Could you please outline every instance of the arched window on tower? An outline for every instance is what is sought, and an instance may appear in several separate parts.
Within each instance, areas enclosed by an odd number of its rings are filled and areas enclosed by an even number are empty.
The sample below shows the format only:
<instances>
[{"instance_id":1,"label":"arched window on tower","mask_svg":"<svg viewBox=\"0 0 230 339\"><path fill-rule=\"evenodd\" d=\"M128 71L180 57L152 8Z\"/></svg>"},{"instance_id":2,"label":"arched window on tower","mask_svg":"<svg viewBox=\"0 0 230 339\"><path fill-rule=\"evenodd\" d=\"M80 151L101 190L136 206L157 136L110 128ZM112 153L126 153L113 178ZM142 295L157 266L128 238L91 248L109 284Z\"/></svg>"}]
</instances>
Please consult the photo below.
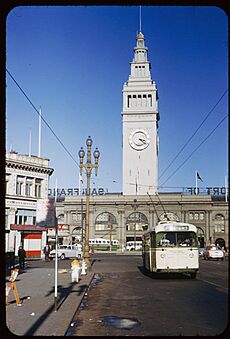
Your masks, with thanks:
<instances>
[{"instance_id":1,"label":"arched window on tower","mask_svg":"<svg viewBox=\"0 0 230 339\"><path fill-rule=\"evenodd\" d=\"M140 107L141 105L141 95L138 95L138 101L137 106Z\"/></svg>"},{"instance_id":2,"label":"arched window on tower","mask_svg":"<svg viewBox=\"0 0 230 339\"><path fill-rule=\"evenodd\" d=\"M127 100L127 107L129 108L131 105L131 95L128 95Z\"/></svg>"},{"instance_id":3,"label":"arched window on tower","mask_svg":"<svg viewBox=\"0 0 230 339\"><path fill-rule=\"evenodd\" d=\"M147 105L148 107L152 107L152 95L149 94L148 97L148 101Z\"/></svg>"},{"instance_id":4,"label":"arched window on tower","mask_svg":"<svg viewBox=\"0 0 230 339\"><path fill-rule=\"evenodd\" d=\"M137 99L136 95L133 95L133 106L137 106Z\"/></svg>"}]
</instances>

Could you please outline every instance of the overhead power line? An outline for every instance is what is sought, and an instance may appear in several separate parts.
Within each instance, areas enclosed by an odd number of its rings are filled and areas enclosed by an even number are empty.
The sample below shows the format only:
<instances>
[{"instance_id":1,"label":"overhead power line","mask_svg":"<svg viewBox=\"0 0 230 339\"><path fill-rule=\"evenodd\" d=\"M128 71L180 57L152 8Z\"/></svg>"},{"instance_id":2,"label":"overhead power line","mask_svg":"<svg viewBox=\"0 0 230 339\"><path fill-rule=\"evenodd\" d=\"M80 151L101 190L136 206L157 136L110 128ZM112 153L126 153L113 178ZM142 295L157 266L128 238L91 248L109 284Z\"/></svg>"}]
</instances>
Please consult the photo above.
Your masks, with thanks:
<instances>
[{"instance_id":1,"label":"overhead power line","mask_svg":"<svg viewBox=\"0 0 230 339\"><path fill-rule=\"evenodd\" d=\"M201 123L200 124L195 131L180 150L173 159L170 163L162 173L159 177L159 180L164 174L171 166L181 153L184 149L189 143L193 138L204 123L211 114L216 107L226 94L228 91L228 89L225 90L225 91L217 102L205 117Z\"/></svg>"},{"instance_id":2,"label":"overhead power line","mask_svg":"<svg viewBox=\"0 0 230 339\"><path fill-rule=\"evenodd\" d=\"M46 125L55 137L64 149L72 159L75 163L79 168L79 166L78 162L77 162L69 151L64 144L57 135L54 131L46 121L43 116L42 117L40 113L35 106L29 98L25 92L15 79L10 72L6 69L7 72L11 78L23 94L32 106L37 113L41 118Z\"/></svg>"},{"instance_id":3,"label":"overhead power line","mask_svg":"<svg viewBox=\"0 0 230 339\"><path fill-rule=\"evenodd\" d=\"M224 117L217 125L207 136L192 152L182 163L180 166L178 166L176 170L160 185L162 186L179 170L192 156L201 146L215 131L224 121L227 117L227 115L224 116Z\"/></svg>"}]
</instances>

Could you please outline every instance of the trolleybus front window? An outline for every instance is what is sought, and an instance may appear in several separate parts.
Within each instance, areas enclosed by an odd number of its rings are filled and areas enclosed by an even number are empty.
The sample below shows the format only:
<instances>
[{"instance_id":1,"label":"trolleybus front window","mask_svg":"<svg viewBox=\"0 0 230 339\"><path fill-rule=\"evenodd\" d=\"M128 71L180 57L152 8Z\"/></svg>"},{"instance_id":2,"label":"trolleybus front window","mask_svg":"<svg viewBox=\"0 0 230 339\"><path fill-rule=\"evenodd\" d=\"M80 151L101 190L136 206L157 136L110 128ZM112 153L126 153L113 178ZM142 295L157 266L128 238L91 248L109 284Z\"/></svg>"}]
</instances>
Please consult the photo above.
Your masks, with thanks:
<instances>
[{"instance_id":1,"label":"trolleybus front window","mask_svg":"<svg viewBox=\"0 0 230 339\"><path fill-rule=\"evenodd\" d=\"M197 246L197 241L196 234L193 232L178 232L177 235L177 242L178 246L194 246L192 247Z\"/></svg>"},{"instance_id":2,"label":"trolleybus front window","mask_svg":"<svg viewBox=\"0 0 230 339\"><path fill-rule=\"evenodd\" d=\"M157 234L157 243L158 247L171 247L176 245L176 233L174 232L167 232L161 233L161 232Z\"/></svg>"},{"instance_id":3,"label":"trolleybus front window","mask_svg":"<svg viewBox=\"0 0 230 339\"><path fill-rule=\"evenodd\" d=\"M195 233L193 232L159 232L156 237L156 242L158 247L162 247L185 246L197 246L197 238Z\"/></svg>"}]
</instances>

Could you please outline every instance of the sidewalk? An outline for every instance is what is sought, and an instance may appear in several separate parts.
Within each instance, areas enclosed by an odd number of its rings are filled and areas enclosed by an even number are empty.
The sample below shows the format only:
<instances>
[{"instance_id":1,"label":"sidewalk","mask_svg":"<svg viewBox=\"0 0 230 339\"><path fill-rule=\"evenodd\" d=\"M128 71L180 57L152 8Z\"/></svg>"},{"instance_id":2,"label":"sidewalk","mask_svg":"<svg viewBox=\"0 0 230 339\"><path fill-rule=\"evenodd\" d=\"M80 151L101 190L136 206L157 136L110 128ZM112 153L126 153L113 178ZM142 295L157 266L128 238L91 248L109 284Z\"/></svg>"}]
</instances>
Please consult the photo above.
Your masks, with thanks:
<instances>
[{"instance_id":1,"label":"sidewalk","mask_svg":"<svg viewBox=\"0 0 230 339\"><path fill-rule=\"evenodd\" d=\"M54 268L29 267L23 272L19 274L16 280L17 288L23 305L17 307L12 290L6 306L6 324L8 328L13 334L25 336L64 336L68 328L75 313L81 302L85 292L89 286L94 274L94 264L91 270L87 275L81 276L79 283L71 283L71 276L69 267L65 273L63 269L59 269L58 278L58 285L57 312L54 311Z\"/></svg>"}]
</instances>

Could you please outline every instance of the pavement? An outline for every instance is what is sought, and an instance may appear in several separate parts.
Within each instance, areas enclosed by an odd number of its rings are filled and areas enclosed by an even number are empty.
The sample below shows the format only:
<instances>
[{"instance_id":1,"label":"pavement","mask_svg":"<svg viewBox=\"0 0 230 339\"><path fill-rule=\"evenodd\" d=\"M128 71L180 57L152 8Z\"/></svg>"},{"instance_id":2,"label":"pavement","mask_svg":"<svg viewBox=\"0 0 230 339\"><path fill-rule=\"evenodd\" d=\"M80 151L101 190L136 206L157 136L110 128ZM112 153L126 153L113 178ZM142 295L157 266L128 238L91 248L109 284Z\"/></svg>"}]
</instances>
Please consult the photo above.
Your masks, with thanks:
<instances>
[{"instance_id":1,"label":"pavement","mask_svg":"<svg viewBox=\"0 0 230 339\"><path fill-rule=\"evenodd\" d=\"M57 309L55 312L54 297L54 265L51 267L41 263L42 259L33 260L33 265L30 260L26 260L26 269L20 272L16 280L16 285L21 302L21 306L17 306L13 292L12 290L5 308L5 315L6 331L21 336L63 336L68 335L71 322L75 314L81 303L85 293L86 293L95 274L104 270L110 272L112 268L103 261L95 260L93 254L91 257L91 268L86 275L81 275L79 283L72 283L71 278L70 261L59 261L58 268L58 286ZM115 253L118 255L140 255L141 252L127 252ZM10 270L6 276L8 282Z\"/></svg>"},{"instance_id":2,"label":"pavement","mask_svg":"<svg viewBox=\"0 0 230 339\"><path fill-rule=\"evenodd\" d=\"M41 264L36 267L36 263L30 264L30 261L27 261L25 270L20 272L16 280L16 285L21 302L21 306L17 306L13 291L11 291L6 307L6 322L7 330L16 335L29 336L65 336L70 325L74 315L82 301L83 297L89 286L93 278L95 271L94 263L91 269L87 274L80 277L79 283L71 283L71 272L69 266L67 269L59 268L58 273L58 291L56 312L54 305L54 268L41 267ZM5 279L8 280L9 276Z\"/></svg>"}]
</instances>

